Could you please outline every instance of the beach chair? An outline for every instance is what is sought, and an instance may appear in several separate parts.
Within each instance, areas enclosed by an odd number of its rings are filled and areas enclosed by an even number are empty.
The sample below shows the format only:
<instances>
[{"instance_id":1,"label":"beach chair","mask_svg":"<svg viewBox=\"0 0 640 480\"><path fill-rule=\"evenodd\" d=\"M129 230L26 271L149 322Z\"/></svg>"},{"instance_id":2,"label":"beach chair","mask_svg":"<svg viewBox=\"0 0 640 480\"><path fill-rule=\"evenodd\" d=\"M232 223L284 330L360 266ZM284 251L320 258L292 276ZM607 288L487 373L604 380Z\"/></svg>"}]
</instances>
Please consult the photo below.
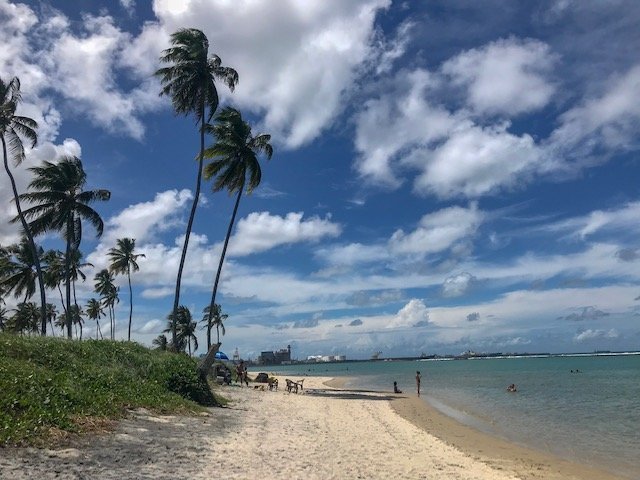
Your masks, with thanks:
<instances>
[{"instance_id":1,"label":"beach chair","mask_svg":"<svg viewBox=\"0 0 640 480\"><path fill-rule=\"evenodd\" d=\"M292 380L288 379L286 379L286 386L287 392L292 393L292 392L297 394L298 392L298 383Z\"/></svg>"},{"instance_id":2,"label":"beach chair","mask_svg":"<svg viewBox=\"0 0 640 480\"><path fill-rule=\"evenodd\" d=\"M278 380L277 378L269 377L267 381L269 390L273 390L277 391L278 389Z\"/></svg>"}]
</instances>

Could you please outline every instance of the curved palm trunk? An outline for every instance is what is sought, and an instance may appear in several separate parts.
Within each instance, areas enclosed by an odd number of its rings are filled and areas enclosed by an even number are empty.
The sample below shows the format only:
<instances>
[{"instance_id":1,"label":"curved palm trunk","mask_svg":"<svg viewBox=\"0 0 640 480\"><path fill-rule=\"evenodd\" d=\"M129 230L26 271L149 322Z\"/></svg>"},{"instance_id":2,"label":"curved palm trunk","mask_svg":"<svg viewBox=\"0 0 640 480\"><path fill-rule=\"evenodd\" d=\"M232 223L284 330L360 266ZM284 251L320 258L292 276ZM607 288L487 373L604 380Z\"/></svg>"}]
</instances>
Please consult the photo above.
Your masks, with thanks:
<instances>
[{"instance_id":1,"label":"curved palm trunk","mask_svg":"<svg viewBox=\"0 0 640 480\"><path fill-rule=\"evenodd\" d=\"M198 171L195 194L189 218L182 251L177 278L172 315L172 343L175 350L177 343L176 326L178 305L179 307L181 280L190 236L200 194L202 179L205 135L204 128L205 121L204 116L205 107L203 102L200 108L201 119L200 132L200 151L198 159Z\"/></svg>"},{"instance_id":2,"label":"curved palm trunk","mask_svg":"<svg viewBox=\"0 0 640 480\"><path fill-rule=\"evenodd\" d=\"M72 337L72 317L70 313L71 299L71 282L70 273L71 251L71 242L73 227L72 219L67 220L67 240L65 264L65 285L66 303L67 307L66 310L67 314L66 318L67 328L67 336L70 340Z\"/></svg>"},{"instance_id":3,"label":"curved palm trunk","mask_svg":"<svg viewBox=\"0 0 640 480\"><path fill-rule=\"evenodd\" d=\"M131 334L132 316L132 290L130 272L130 267L128 264L127 266L128 282L130 297L130 312L129 316L128 335L128 341L130 341Z\"/></svg>"},{"instance_id":4,"label":"curved palm trunk","mask_svg":"<svg viewBox=\"0 0 640 480\"><path fill-rule=\"evenodd\" d=\"M41 335L45 336L47 320L46 311L46 297L44 281L39 257L31 231L24 217L21 207L14 177L9 166L5 139L4 135L0 135L2 143L3 150L4 168L10 180L15 203L19 218L25 234L28 240L31 252L33 256L38 280L41 304L40 313L41 311Z\"/></svg>"},{"instance_id":5,"label":"curved palm trunk","mask_svg":"<svg viewBox=\"0 0 640 480\"><path fill-rule=\"evenodd\" d=\"M215 280L213 287L209 313L208 329L210 332L211 326L211 317L213 312L219 281L228 244L235 220L240 201L244 187L245 180L244 177L242 183L239 189L231 219L227 232ZM208 335L208 349L211 347L210 342L210 335ZM218 338L218 345L219 343L219 336Z\"/></svg>"}]
</instances>

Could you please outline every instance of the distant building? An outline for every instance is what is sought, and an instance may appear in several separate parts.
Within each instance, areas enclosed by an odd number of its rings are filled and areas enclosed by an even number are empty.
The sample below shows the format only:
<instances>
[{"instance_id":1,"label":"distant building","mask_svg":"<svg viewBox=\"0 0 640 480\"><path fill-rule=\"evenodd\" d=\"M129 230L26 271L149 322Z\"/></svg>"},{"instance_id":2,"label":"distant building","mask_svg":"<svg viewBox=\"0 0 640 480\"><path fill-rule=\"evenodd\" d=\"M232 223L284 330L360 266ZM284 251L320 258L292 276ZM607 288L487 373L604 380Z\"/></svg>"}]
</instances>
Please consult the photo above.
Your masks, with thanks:
<instances>
[{"instance_id":1,"label":"distant building","mask_svg":"<svg viewBox=\"0 0 640 480\"><path fill-rule=\"evenodd\" d=\"M339 362L346 361L346 355L312 355L307 357L307 362L311 363L315 362L316 363Z\"/></svg>"},{"instance_id":2,"label":"distant building","mask_svg":"<svg viewBox=\"0 0 640 480\"><path fill-rule=\"evenodd\" d=\"M291 363L291 347L289 344L286 349L281 349L277 351L263 351L258 359L258 363L264 365L275 365L286 364Z\"/></svg>"}]
</instances>

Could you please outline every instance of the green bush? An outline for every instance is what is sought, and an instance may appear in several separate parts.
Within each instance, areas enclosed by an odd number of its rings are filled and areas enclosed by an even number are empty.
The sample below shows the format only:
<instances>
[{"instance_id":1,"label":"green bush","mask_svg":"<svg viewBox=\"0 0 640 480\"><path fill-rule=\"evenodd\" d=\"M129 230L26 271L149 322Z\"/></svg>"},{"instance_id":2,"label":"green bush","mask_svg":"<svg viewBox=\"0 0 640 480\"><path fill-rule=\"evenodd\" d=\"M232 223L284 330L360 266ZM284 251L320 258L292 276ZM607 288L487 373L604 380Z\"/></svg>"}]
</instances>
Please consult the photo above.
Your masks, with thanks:
<instances>
[{"instance_id":1,"label":"green bush","mask_svg":"<svg viewBox=\"0 0 640 480\"><path fill-rule=\"evenodd\" d=\"M77 431L81 417L115 418L124 414L127 408L145 407L158 412L195 411L202 405L215 405L216 401L205 380L198 374L196 362L185 355L151 350L131 342L97 341L79 342L53 338L28 337L0 334L0 446L29 443L47 434L52 427L70 432Z\"/></svg>"}]
</instances>

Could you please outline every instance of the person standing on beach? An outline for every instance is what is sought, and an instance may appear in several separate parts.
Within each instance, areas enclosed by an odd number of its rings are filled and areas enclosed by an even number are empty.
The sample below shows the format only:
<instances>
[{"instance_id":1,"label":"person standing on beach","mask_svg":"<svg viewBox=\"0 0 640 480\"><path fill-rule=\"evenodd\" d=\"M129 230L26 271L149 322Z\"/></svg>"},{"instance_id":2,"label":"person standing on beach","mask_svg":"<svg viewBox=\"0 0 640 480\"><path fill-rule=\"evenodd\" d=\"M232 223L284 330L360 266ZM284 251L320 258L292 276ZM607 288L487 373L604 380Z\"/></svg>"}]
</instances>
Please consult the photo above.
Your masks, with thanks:
<instances>
[{"instance_id":1,"label":"person standing on beach","mask_svg":"<svg viewBox=\"0 0 640 480\"><path fill-rule=\"evenodd\" d=\"M416 374L416 379L417 395L420 396L421 375L420 371L417 371Z\"/></svg>"}]
</instances>

